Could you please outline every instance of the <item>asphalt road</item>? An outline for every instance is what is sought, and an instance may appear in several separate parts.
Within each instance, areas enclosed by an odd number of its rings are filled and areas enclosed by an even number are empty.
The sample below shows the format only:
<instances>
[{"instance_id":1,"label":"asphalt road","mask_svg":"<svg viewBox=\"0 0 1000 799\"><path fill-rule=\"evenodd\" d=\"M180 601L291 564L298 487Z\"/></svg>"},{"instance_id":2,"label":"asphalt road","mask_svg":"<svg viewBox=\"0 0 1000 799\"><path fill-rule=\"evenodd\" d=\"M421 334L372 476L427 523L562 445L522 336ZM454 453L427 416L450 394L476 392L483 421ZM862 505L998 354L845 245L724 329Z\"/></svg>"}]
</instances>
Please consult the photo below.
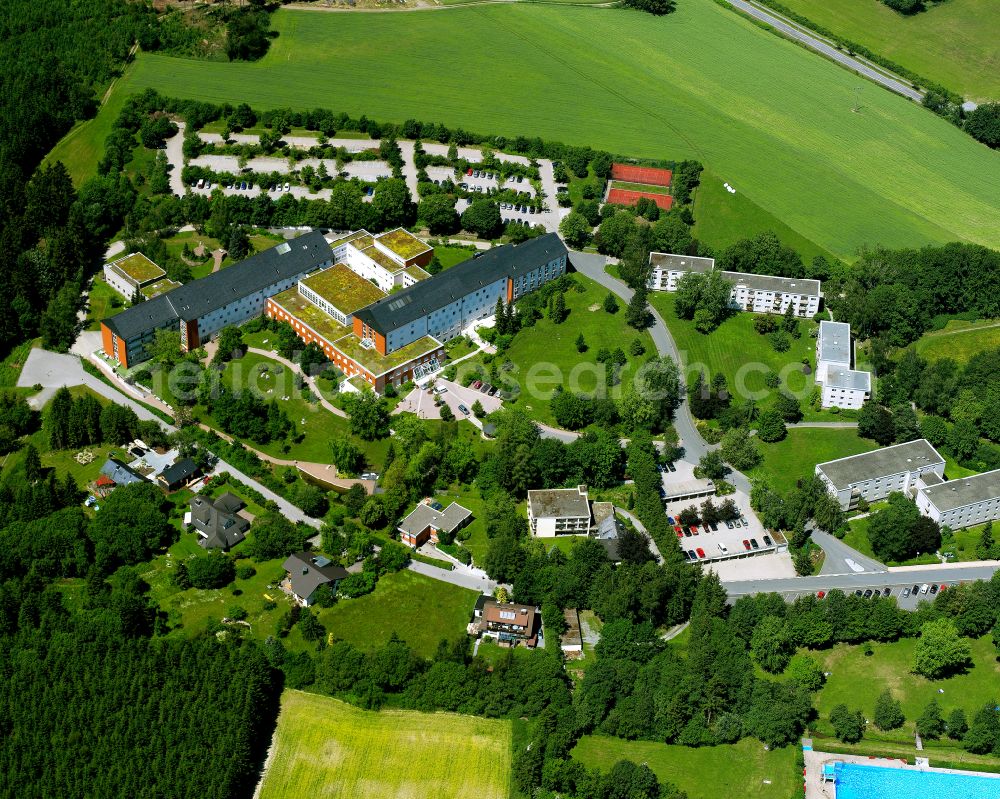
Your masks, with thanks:
<instances>
[{"instance_id":1,"label":"asphalt road","mask_svg":"<svg viewBox=\"0 0 1000 799\"><path fill-rule=\"evenodd\" d=\"M860 553L830 534L814 529L811 534L812 540L824 550L826 557L821 570L821 575L832 575L862 573L857 569L852 568L848 561L854 561L864 572L873 573L887 573L887 567L881 563Z\"/></svg>"},{"instance_id":2,"label":"asphalt road","mask_svg":"<svg viewBox=\"0 0 1000 799\"><path fill-rule=\"evenodd\" d=\"M726 0L735 8L765 23L791 38L847 68L875 82L892 91L918 103L922 102L923 94L901 80L892 78L869 66L860 60L837 49L818 37L789 24L772 12L745 0Z\"/></svg>"}]
</instances>

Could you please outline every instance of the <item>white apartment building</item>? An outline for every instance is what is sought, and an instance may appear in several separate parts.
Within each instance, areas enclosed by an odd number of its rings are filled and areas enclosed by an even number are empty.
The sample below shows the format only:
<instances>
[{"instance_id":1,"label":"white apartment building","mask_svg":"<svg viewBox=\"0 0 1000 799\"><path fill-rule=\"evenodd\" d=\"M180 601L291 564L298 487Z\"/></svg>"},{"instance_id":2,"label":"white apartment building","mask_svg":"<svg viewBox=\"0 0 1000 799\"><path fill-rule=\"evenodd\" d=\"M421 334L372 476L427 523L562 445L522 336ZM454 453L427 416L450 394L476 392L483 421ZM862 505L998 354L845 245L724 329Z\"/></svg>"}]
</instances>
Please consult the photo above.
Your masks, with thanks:
<instances>
[{"instance_id":1,"label":"white apartment building","mask_svg":"<svg viewBox=\"0 0 1000 799\"><path fill-rule=\"evenodd\" d=\"M915 498L916 504L921 513L941 525L946 525L953 529L960 529L1000 519L1000 469L950 481L931 480L925 485L918 487Z\"/></svg>"},{"instance_id":2,"label":"white apartment building","mask_svg":"<svg viewBox=\"0 0 1000 799\"><path fill-rule=\"evenodd\" d=\"M109 286L128 301L132 301L138 291L165 278L166 272L142 253L135 252L121 257L104 265L103 272L104 277ZM171 281L167 281L174 287L181 285Z\"/></svg>"},{"instance_id":3,"label":"white apartment building","mask_svg":"<svg viewBox=\"0 0 1000 799\"><path fill-rule=\"evenodd\" d=\"M559 489L528 490L527 509L531 534L537 537L555 537L561 535L587 535L591 526L591 507L586 486L580 485L575 488Z\"/></svg>"},{"instance_id":4,"label":"white apartment building","mask_svg":"<svg viewBox=\"0 0 1000 799\"><path fill-rule=\"evenodd\" d=\"M344 263L359 276L374 283L383 292L387 294L395 288L407 288L430 276L423 268L433 257L433 248L403 229L398 229L374 236L363 229L347 236L330 241L334 261Z\"/></svg>"},{"instance_id":5,"label":"white apartment building","mask_svg":"<svg viewBox=\"0 0 1000 799\"><path fill-rule=\"evenodd\" d=\"M883 499L893 492L915 493L923 486L935 483L943 479L945 464L944 459L925 438L818 464L814 470L832 495L836 497L844 511L854 509L862 498L869 502Z\"/></svg>"},{"instance_id":6,"label":"white apartment building","mask_svg":"<svg viewBox=\"0 0 1000 799\"><path fill-rule=\"evenodd\" d=\"M859 409L871 395L871 372L852 369L853 351L850 327L847 323L824 320L820 322L816 346L816 382L821 386L821 403L824 408L836 407L847 409Z\"/></svg>"},{"instance_id":7,"label":"white apartment building","mask_svg":"<svg viewBox=\"0 0 1000 799\"><path fill-rule=\"evenodd\" d=\"M799 279L726 271L720 271L719 275L733 285L730 297L730 305L735 309L757 313L782 314L792 305L795 316L802 318L811 318L820 310L821 288L819 280ZM707 273L715 270L715 260L710 258L653 252L649 255L650 273L647 284L649 290L676 291L678 280L690 272Z\"/></svg>"}]
</instances>

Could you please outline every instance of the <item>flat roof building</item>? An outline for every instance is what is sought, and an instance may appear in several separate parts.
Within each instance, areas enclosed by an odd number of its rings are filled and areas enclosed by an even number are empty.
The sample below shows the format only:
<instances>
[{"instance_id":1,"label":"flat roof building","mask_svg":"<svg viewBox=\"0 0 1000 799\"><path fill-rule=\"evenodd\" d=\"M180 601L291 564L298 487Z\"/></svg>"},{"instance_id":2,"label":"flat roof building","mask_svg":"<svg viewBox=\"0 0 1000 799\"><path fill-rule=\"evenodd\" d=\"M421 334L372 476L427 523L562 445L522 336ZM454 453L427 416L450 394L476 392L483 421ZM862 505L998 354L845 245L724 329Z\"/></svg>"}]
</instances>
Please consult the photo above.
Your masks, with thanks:
<instances>
[{"instance_id":1,"label":"flat roof building","mask_svg":"<svg viewBox=\"0 0 1000 799\"><path fill-rule=\"evenodd\" d=\"M942 525L946 525L953 529L959 529L1000 519L1000 470L991 471L954 480L933 482L918 489L915 498L918 509L925 515Z\"/></svg>"},{"instance_id":2,"label":"flat roof building","mask_svg":"<svg viewBox=\"0 0 1000 799\"><path fill-rule=\"evenodd\" d=\"M592 516L587 487L581 484L575 488L529 490L527 497L527 511L531 533L538 537L553 537L559 535L586 535L590 530Z\"/></svg>"},{"instance_id":3,"label":"flat roof building","mask_svg":"<svg viewBox=\"0 0 1000 799\"><path fill-rule=\"evenodd\" d=\"M142 293L143 288L156 283L166 277L166 272L154 262L140 252L133 252L104 265L103 274L108 285L128 301L132 301L138 293Z\"/></svg>"},{"instance_id":4,"label":"flat roof building","mask_svg":"<svg viewBox=\"0 0 1000 799\"><path fill-rule=\"evenodd\" d=\"M816 346L816 382L821 388L821 405L825 408L833 407L858 410L871 395L872 385L870 372L853 369L853 350L850 327L847 323L824 320L820 322Z\"/></svg>"},{"instance_id":5,"label":"flat roof building","mask_svg":"<svg viewBox=\"0 0 1000 799\"><path fill-rule=\"evenodd\" d=\"M908 492L915 487L917 479L932 471L938 479L944 476L945 460L926 439L919 439L860 454L817 464L814 471L824 483L831 494L837 498L842 508L848 510L856 508L862 498L869 502L885 498L892 492Z\"/></svg>"}]
</instances>

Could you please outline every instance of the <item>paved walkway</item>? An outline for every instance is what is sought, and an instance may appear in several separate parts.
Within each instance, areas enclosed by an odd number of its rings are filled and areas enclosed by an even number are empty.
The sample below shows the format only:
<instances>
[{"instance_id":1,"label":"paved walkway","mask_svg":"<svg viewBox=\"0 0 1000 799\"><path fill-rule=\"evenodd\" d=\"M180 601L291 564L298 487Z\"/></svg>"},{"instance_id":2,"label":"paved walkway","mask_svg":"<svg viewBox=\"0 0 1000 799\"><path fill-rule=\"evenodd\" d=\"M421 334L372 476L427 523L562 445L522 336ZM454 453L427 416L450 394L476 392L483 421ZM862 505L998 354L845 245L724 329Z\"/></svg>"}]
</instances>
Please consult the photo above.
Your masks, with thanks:
<instances>
[{"instance_id":1,"label":"paved walkway","mask_svg":"<svg viewBox=\"0 0 1000 799\"><path fill-rule=\"evenodd\" d=\"M462 570L456 569L449 571L418 561L412 560L408 566L410 570L428 577L455 585L459 587L483 593L493 594L498 584L497 582L476 574L481 570Z\"/></svg>"},{"instance_id":2,"label":"paved walkway","mask_svg":"<svg viewBox=\"0 0 1000 799\"><path fill-rule=\"evenodd\" d=\"M166 153L168 162L170 166L169 175L169 183L171 192L178 197L183 197L185 193L185 188L182 178L182 171L184 166L183 145L185 126L185 122L177 121L178 133L166 141Z\"/></svg>"},{"instance_id":3,"label":"paved walkway","mask_svg":"<svg viewBox=\"0 0 1000 799\"><path fill-rule=\"evenodd\" d=\"M888 570L885 565L872 558L866 556L846 544L841 540L827 533L814 529L811 533L812 540L825 551L826 555L820 574L829 575L867 572L874 573L884 573ZM852 567L852 563L860 567L861 572Z\"/></svg>"},{"instance_id":4,"label":"paved walkway","mask_svg":"<svg viewBox=\"0 0 1000 799\"><path fill-rule=\"evenodd\" d=\"M774 28L782 34L800 43L844 67L873 81L892 91L918 103L922 102L924 95L902 79L888 74L881 67L877 67L869 62L841 51L817 34L799 26L795 23L770 9L746 0L726 0L735 8Z\"/></svg>"},{"instance_id":5,"label":"paved walkway","mask_svg":"<svg viewBox=\"0 0 1000 799\"><path fill-rule=\"evenodd\" d=\"M317 397L322 407L333 414L348 419L347 413L331 403L325 398L316 385L315 379L303 373L299 365L281 356L276 351L253 347L248 347L248 352L267 357L280 363L301 376L304 382Z\"/></svg>"},{"instance_id":6,"label":"paved walkway","mask_svg":"<svg viewBox=\"0 0 1000 799\"><path fill-rule=\"evenodd\" d=\"M629 511L615 505L615 511L619 514L627 518L636 530L646 536L651 551L655 557L658 563L663 563L663 558L655 542L639 519Z\"/></svg>"}]
</instances>

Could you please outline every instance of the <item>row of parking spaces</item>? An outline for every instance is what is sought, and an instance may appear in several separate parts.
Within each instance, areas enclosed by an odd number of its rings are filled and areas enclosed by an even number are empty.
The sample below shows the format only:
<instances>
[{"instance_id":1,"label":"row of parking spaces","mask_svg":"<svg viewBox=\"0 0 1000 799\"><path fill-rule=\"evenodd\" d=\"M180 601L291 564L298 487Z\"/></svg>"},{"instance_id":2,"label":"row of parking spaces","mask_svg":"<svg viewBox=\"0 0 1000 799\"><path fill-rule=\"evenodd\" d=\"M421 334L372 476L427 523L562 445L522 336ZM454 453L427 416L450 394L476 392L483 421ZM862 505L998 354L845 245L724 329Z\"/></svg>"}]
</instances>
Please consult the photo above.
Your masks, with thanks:
<instances>
[{"instance_id":1,"label":"row of parking spaces","mask_svg":"<svg viewBox=\"0 0 1000 799\"><path fill-rule=\"evenodd\" d=\"M321 199L328 200L331 195L331 189L325 189L315 192L306 187L287 183L267 189L252 183L240 182L231 185L208 182L200 186L196 183L189 186L191 193L209 196L215 188L219 188L227 195L239 195L249 197L255 197L263 193L277 199L287 192L298 199ZM363 200L371 201L374 194L374 186L365 186Z\"/></svg>"},{"instance_id":2,"label":"row of parking spaces","mask_svg":"<svg viewBox=\"0 0 1000 799\"><path fill-rule=\"evenodd\" d=\"M330 159L307 158L290 166L288 159L269 157L262 157L251 159L241 168L238 157L222 155L203 155L189 161L190 166L203 167L218 173L250 175L256 173L298 174L305 167L319 168L322 163L330 177L336 175L344 179L354 178L371 182L392 177L392 170L385 161L361 161L344 164L338 172L336 160Z\"/></svg>"},{"instance_id":3,"label":"row of parking spaces","mask_svg":"<svg viewBox=\"0 0 1000 799\"><path fill-rule=\"evenodd\" d=\"M919 601L932 601L936 595L958 584L958 581L948 580L949 581L895 583L890 585L880 584L868 587L846 588L838 589L849 595L864 599L872 599L893 597L897 599L900 606L906 608L914 608ZM822 600L832 589L823 589L815 591L785 591L779 592L787 602L792 602L801 597L813 595Z\"/></svg>"}]
</instances>

